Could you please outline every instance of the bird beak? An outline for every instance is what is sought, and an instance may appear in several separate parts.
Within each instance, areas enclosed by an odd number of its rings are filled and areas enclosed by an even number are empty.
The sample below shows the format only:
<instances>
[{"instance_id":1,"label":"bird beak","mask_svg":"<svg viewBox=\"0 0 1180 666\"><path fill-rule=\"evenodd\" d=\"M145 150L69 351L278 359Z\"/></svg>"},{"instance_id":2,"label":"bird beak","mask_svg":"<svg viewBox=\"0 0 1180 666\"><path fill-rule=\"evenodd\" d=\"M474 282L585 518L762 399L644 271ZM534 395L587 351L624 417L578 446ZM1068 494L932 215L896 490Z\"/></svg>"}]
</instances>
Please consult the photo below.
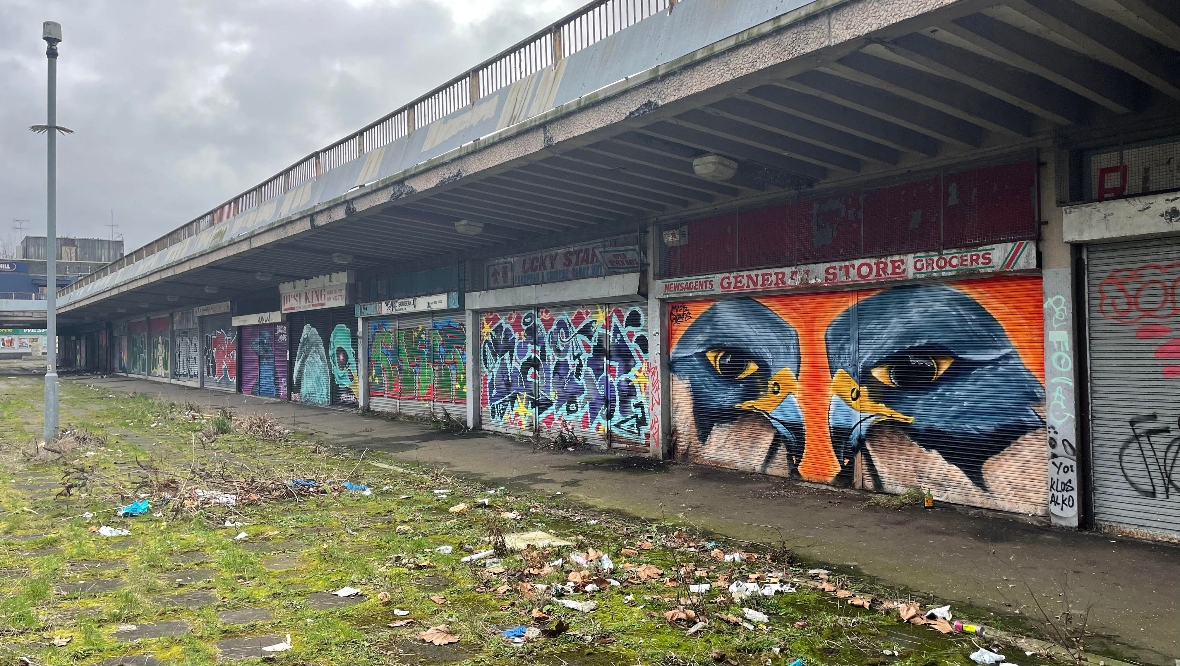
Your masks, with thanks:
<instances>
[{"instance_id":1,"label":"bird beak","mask_svg":"<svg viewBox=\"0 0 1180 666\"><path fill-rule=\"evenodd\" d=\"M869 395L868 391L852 378L843 368L836 372L832 382L832 393L861 415L868 417L873 417L873 422L881 420L891 420L906 423L913 423L914 418L896 411L881 403L874 401Z\"/></svg>"},{"instance_id":2,"label":"bird beak","mask_svg":"<svg viewBox=\"0 0 1180 666\"><path fill-rule=\"evenodd\" d=\"M782 368L770 378L762 395L755 399L736 404L734 408L769 414L775 411L788 396L795 395L798 390L798 382L791 368Z\"/></svg>"}]
</instances>

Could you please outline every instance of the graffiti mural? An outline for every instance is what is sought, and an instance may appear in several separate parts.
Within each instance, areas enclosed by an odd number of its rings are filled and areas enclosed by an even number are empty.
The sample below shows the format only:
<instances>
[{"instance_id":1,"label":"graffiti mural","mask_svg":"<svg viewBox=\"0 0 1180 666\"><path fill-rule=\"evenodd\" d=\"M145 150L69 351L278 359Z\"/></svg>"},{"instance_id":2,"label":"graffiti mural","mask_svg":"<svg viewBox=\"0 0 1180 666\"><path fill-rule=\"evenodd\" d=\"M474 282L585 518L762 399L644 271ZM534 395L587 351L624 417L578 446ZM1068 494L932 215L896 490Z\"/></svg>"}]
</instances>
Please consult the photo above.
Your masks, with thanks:
<instances>
[{"instance_id":1,"label":"graffiti mural","mask_svg":"<svg viewBox=\"0 0 1180 666\"><path fill-rule=\"evenodd\" d=\"M161 377L170 377L170 363L171 357L170 340L166 334L161 336L153 336L151 339L152 343L151 358L150 357L151 366L150 371L152 376Z\"/></svg>"},{"instance_id":2,"label":"graffiti mural","mask_svg":"<svg viewBox=\"0 0 1180 666\"><path fill-rule=\"evenodd\" d=\"M305 324L302 330L297 350L292 383L292 400L318 405L328 405L330 401L330 384L328 359L324 342L318 331L310 324Z\"/></svg>"},{"instance_id":3,"label":"graffiti mural","mask_svg":"<svg viewBox=\"0 0 1180 666\"><path fill-rule=\"evenodd\" d=\"M196 330L189 331L177 331L175 336L174 363L174 375L176 379L188 381L197 381L199 377L200 366L199 353L199 336Z\"/></svg>"},{"instance_id":4,"label":"graffiti mural","mask_svg":"<svg viewBox=\"0 0 1180 666\"><path fill-rule=\"evenodd\" d=\"M1038 514L1047 509L1047 467L1041 283L1038 277L1011 277L943 284L905 285L887 289L674 303L670 307L673 439L678 456L698 461L890 492L919 487L949 501Z\"/></svg>"},{"instance_id":5,"label":"graffiti mural","mask_svg":"<svg viewBox=\"0 0 1180 666\"><path fill-rule=\"evenodd\" d=\"M333 363L331 367L333 379L338 391L336 399L340 404L351 405L358 405L359 379L353 335L350 329L345 324L339 324L334 327L330 338Z\"/></svg>"},{"instance_id":6,"label":"graffiti mural","mask_svg":"<svg viewBox=\"0 0 1180 666\"><path fill-rule=\"evenodd\" d=\"M485 314L481 324L481 356L482 378L481 407L489 421L516 430L554 432L568 429L616 444L645 447L651 419L648 410L648 340L643 309L594 305L567 310L542 309L519 312Z\"/></svg>"},{"instance_id":7,"label":"graffiti mural","mask_svg":"<svg viewBox=\"0 0 1180 666\"><path fill-rule=\"evenodd\" d=\"M148 360L147 337L147 333L134 333L128 336L129 342L129 361L128 372L134 374L148 374Z\"/></svg>"},{"instance_id":8,"label":"graffiti mural","mask_svg":"<svg viewBox=\"0 0 1180 666\"><path fill-rule=\"evenodd\" d=\"M237 333L233 327L218 328L204 336L205 384L228 389L235 389L237 385L237 362L238 346Z\"/></svg>"},{"instance_id":9,"label":"graffiti mural","mask_svg":"<svg viewBox=\"0 0 1180 666\"><path fill-rule=\"evenodd\" d=\"M1172 360L1160 369L1162 377L1169 380L1180 379L1180 312L1180 262L1165 264L1153 263L1113 271L1097 286L1100 298L1099 311L1104 319L1121 324L1136 326L1135 335L1140 340L1151 341L1156 344L1155 357Z\"/></svg>"},{"instance_id":10,"label":"graffiti mural","mask_svg":"<svg viewBox=\"0 0 1180 666\"><path fill-rule=\"evenodd\" d=\"M283 324L247 326L242 328L242 367L241 390L244 394L283 399L287 397L287 348L288 342L287 327L284 323Z\"/></svg>"},{"instance_id":11,"label":"graffiti mural","mask_svg":"<svg viewBox=\"0 0 1180 666\"><path fill-rule=\"evenodd\" d=\"M390 400L419 402L428 405L435 403L466 403L466 326L461 319L453 317L438 317L428 322L415 323L414 319L376 319L368 322L369 344L369 394L375 409L393 410L393 405L381 401Z\"/></svg>"}]
</instances>

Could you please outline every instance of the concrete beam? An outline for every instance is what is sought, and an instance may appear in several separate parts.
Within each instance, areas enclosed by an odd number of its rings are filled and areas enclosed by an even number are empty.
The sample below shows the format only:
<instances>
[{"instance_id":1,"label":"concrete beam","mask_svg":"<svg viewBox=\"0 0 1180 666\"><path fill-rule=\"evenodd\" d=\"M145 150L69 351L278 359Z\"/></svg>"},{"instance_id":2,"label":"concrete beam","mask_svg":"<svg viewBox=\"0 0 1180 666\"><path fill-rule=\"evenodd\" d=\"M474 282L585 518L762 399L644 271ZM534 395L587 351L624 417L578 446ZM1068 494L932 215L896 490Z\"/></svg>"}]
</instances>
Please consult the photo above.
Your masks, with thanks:
<instances>
[{"instance_id":1,"label":"concrete beam","mask_svg":"<svg viewBox=\"0 0 1180 666\"><path fill-rule=\"evenodd\" d=\"M780 169L793 174L819 180L829 177L827 168L795 157L756 147L683 124L665 121L650 125L641 129L643 134L652 134L692 146L739 161L751 161Z\"/></svg>"},{"instance_id":2,"label":"concrete beam","mask_svg":"<svg viewBox=\"0 0 1180 666\"><path fill-rule=\"evenodd\" d=\"M608 216L622 216L639 217L646 216L652 209L633 206L618 201L601 198L597 199L570 191L557 190L536 186L531 187L520 182L498 176L482 180L480 185L491 191L507 196L525 197L529 200L557 205L570 205L596 210Z\"/></svg>"},{"instance_id":3,"label":"concrete beam","mask_svg":"<svg viewBox=\"0 0 1180 666\"><path fill-rule=\"evenodd\" d=\"M565 193L575 194L584 198L603 199L604 190L594 188L581 183L576 183L539 175L519 172L489 178L488 181L495 182L513 183L515 186L532 188L540 192ZM621 194L613 192L613 202L622 205L653 212L662 212L667 210L667 205L636 197ZM688 205L686 200L683 205Z\"/></svg>"},{"instance_id":4,"label":"concrete beam","mask_svg":"<svg viewBox=\"0 0 1180 666\"><path fill-rule=\"evenodd\" d=\"M707 106L705 109L689 111L678 116L676 120L678 124L686 124L706 132L751 145L757 148L768 148L788 156L827 168L834 168L853 173L859 172L863 166L860 159L842 152L829 149L729 117L717 112L711 112Z\"/></svg>"},{"instance_id":5,"label":"concrete beam","mask_svg":"<svg viewBox=\"0 0 1180 666\"><path fill-rule=\"evenodd\" d=\"M1174 0L1113 0L1119 5L1138 17L1164 38L1165 45L1175 50L1180 50L1180 4Z\"/></svg>"},{"instance_id":6,"label":"concrete beam","mask_svg":"<svg viewBox=\"0 0 1180 666\"><path fill-rule=\"evenodd\" d=\"M1180 194L1175 193L1131 197L1115 200L1064 207L1063 235L1065 242L1072 243L1104 242L1163 236L1175 236L1180 234Z\"/></svg>"}]
</instances>

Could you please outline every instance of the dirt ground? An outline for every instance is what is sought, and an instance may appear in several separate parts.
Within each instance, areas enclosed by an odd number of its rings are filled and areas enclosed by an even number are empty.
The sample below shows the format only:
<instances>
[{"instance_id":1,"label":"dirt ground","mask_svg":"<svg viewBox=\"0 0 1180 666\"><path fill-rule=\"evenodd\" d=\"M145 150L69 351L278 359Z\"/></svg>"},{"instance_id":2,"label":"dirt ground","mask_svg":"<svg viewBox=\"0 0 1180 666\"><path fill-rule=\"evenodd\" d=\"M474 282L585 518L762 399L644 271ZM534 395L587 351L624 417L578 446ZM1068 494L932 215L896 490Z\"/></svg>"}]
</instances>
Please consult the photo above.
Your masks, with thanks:
<instances>
[{"instance_id":1,"label":"dirt ground","mask_svg":"<svg viewBox=\"0 0 1180 666\"><path fill-rule=\"evenodd\" d=\"M867 495L729 471L603 453L534 451L531 444L493 435L453 436L420 424L120 377L80 377L66 381L82 381L111 391L150 394L175 402L273 413L286 425L335 446L380 453L391 460L435 468L490 487L505 486L510 493L560 494L587 506L649 520L683 522L724 537L763 543L783 542L802 557L863 581L903 588L953 603L986 623L1006 624L1034 612L1029 591L1050 609L1089 610L1089 627L1102 636L1091 640L1090 647L1137 662L1173 665L1180 656L1180 549L1173 546L1049 528L1030 520L951 507L891 509L866 505Z\"/></svg>"}]
</instances>

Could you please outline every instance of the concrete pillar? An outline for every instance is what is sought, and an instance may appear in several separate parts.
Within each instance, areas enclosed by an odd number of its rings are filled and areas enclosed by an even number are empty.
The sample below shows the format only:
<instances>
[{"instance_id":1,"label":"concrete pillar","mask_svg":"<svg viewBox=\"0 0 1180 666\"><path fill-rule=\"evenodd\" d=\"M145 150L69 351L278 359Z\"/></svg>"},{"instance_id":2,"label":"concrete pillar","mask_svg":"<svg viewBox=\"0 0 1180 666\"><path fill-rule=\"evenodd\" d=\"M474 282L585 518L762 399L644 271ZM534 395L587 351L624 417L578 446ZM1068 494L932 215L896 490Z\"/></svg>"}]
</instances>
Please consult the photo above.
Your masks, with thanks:
<instances>
[{"instance_id":1,"label":"concrete pillar","mask_svg":"<svg viewBox=\"0 0 1180 666\"><path fill-rule=\"evenodd\" d=\"M481 337L480 328L480 317L478 312L473 310L466 310L467 351L466 370L467 389L466 394L467 424L470 429L474 430L480 428L480 403L481 399L480 354Z\"/></svg>"},{"instance_id":2,"label":"concrete pillar","mask_svg":"<svg viewBox=\"0 0 1180 666\"><path fill-rule=\"evenodd\" d=\"M1055 162L1051 151L1043 151L1040 157L1045 166L1040 171L1040 201L1042 225L1041 256L1042 261L1044 322L1046 413L1048 436L1048 461L1049 507L1052 523L1059 526L1076 528L1079 524L1079 509L1081 502L1077 451L1079 447L1077 422L1078 402L1076 367L1077 340L1072 249L1063 239L1063 212L1056 202Z\"/></svg>"},{"instance_id":3,"label":"concrete pillar","mask_svg":"<svg viewBox=\"0 0 1180 666\"><path fill-rule=\"evenodd\" d=\"M655 277L658 273L661 237L657 226L647 234L648 243L647 248L648 263L646 292L648 296L648 311L649 351L646 371L649 381L649 409L650 419L649 456L658 459L665 459L672 456L670 393L671 384L668 369L668 346L665 333L667 303L655 297Z\"/></svg>"},{"instance_id":4,"label":"concrete pillar","mask_svg":"<svg viewBox=\"0 0 1180 666\"><path fill-rule=\"evenodd\" d=\"M359 411L364 412L369 411L369 386L368 353L369 348L368 329L365 318L357 318L357 341L358 407Z\"/></svg>"}]
</instances>

